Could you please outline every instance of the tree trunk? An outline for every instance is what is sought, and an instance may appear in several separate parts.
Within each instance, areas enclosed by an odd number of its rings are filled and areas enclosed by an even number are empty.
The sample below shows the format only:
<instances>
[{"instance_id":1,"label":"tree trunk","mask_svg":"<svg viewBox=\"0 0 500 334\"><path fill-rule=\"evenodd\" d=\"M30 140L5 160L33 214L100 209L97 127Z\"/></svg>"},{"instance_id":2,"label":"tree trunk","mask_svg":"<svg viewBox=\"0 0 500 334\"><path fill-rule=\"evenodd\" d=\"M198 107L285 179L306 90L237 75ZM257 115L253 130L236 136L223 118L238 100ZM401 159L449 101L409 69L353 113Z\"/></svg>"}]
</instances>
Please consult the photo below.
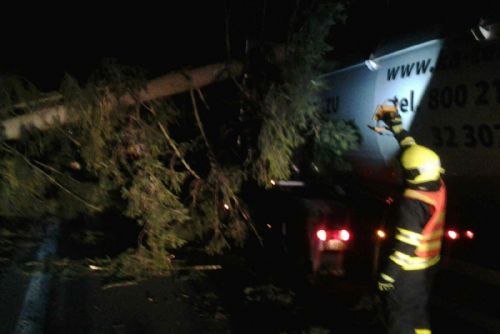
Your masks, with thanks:
<instances>
[{"instance_id":1,"label":"tree trunk","mask_svg":"<svg viewBox=\"0 0 500 334\"><path fill-rule=\"evenodd\" d=\"M213 64L193 69L182 71L176 71L150 81L144 90L138 92L137 96L124 95L118 102L125 105L131 105L138 102L145 102L160 98L162 98L203 87L215 82L226 79L231 76L237 76L241 74L243 70L243 63L235 61L228 64L224 63ZM69 110L65 107L61 105L42 109L32 113L16 117L1 122L3 140L15 140L20 138L23 128L29 129L34 128L41 130L45 130L56 124L64 124L70 122L72 118Z\"/></svg>"}]
</instances>

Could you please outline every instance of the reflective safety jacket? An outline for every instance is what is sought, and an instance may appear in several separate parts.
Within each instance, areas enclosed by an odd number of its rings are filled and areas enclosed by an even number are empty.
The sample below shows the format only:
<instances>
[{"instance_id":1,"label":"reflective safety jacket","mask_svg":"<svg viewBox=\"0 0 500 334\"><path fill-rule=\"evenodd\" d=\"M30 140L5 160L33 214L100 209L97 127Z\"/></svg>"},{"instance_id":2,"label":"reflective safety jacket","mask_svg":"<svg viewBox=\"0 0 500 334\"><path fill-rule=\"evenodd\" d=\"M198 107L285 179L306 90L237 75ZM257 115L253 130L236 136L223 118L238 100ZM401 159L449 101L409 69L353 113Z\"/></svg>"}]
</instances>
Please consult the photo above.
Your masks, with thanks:
<instances>
[{"instance_id":1,"label":"reflective safety jacket","mask_svg":"<svg viewBox=\"0 0 500 334\"><path fill-rule=\"evenodd\" d=\"M394 279L402 271L408 271L423 270L432 266L439 262L440 258L441 245L444 232L444 228L446 205L446 189L442 180L438 191L423 191L408 189L404 192L403 198L400 205L399 217L396 223L395 240L394 247L388 261L386 268L383 268L383 273Z\"/></svg>"}]
</instances>

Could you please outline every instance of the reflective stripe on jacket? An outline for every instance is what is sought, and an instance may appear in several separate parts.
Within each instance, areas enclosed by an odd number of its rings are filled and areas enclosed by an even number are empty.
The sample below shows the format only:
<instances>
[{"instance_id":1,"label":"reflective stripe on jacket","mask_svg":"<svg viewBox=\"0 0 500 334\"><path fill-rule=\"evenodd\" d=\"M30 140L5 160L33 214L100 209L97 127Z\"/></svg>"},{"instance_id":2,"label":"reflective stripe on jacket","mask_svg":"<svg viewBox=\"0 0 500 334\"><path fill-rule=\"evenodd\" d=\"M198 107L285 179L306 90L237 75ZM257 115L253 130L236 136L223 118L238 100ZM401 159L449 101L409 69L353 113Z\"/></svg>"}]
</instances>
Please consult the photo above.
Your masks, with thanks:
<instances>
[{"instance_id":1,"label":"reflective stripe on jacket","mask_svg":"<svg viewBox=\"0 0 500 334\"><path fill-rule=\"evenodd\" d=\"M405 197L420 201L429 205L431 209L431 216L420 233L397 227L396 239L406 244L415 246L414 256L396 251L389 258L404 270L419 270L427 268L437 263L440 258L441 245L444 232L444 226L446 206L446 188L442 181L439 191L420 191L411 189L407 189L404 193Z\"/></svg>"}]
</instances>

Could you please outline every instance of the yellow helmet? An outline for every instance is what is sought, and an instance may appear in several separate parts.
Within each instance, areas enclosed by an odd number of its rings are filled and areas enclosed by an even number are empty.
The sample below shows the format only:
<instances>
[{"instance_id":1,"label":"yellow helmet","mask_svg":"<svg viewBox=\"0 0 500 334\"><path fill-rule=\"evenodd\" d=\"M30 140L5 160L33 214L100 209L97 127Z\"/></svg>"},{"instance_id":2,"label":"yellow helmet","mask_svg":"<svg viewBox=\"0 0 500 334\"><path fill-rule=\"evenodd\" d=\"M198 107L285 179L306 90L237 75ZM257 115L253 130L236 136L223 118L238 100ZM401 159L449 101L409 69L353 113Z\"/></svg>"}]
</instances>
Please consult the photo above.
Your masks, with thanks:
<instances>
[{"instance_id":1,"label":"yellow helmet","mask_svg":"<svg viewBox=\"0 0 500 334\"><path fill-rule=\"evenodd\" d=\"M412 145L405 149L402 154L400 159L404 172L406 181L412 184L419 184L427 182L439 180L440 176L445 171L441 167L440 158L435 152L421 145Z\"/></svg>"}]
</instances>

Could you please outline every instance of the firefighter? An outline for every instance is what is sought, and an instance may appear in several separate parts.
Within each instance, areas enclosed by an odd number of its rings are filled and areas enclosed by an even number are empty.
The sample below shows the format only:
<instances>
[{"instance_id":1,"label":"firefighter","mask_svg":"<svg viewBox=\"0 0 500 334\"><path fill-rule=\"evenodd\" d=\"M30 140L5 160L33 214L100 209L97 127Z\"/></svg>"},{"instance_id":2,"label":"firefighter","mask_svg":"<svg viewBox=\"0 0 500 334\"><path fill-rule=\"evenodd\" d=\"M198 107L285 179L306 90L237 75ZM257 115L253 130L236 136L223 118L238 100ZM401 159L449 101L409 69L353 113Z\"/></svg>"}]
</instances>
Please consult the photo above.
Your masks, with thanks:
<instances>
[{"instance_id":1,"label":"firefighter","mask_svg":"<svg viewBox=\"0 0 500 334\"><path fill-rule=\"evenodd\" d=\"M378 276L378 290L381 292L385 307L389 333L408 334L412 333L423 334L431 333L428 311L428 301L433 279L440 257L441 244L444 232L444 222L446 203L446 189L441 175L444 171L441 167L439 156L431 150L416 143L414 139L402 126L400 115L396 114L385 115L382 119L393 133L401 147L400 161L405 181L405 189L402 197L399 202L397 215L395 220L393 245Z\"/></svg>"}]
</instances>

